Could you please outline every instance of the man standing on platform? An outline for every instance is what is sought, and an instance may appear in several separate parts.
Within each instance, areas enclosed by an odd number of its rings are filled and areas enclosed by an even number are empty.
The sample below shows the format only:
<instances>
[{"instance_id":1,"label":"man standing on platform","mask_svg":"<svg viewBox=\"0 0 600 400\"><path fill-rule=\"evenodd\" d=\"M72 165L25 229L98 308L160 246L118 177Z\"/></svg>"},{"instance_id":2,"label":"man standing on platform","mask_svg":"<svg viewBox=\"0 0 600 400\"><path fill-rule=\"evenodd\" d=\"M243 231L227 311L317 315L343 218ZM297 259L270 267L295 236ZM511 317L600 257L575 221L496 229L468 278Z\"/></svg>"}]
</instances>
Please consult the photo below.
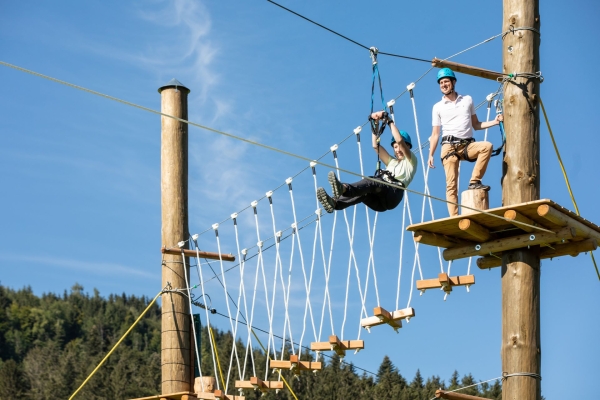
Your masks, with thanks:
<instances>
[{"instance_id":1,"label":"man standing on platform","mask_svg":"<svg viewBox=\"0 0 600 400\"><path fill-rule=\"evenodd\" d=\"M432 134L430 138L430 149L428 163L430 168L434 168L433 156L436 150L441 131L443 131L441 157L446 176L446 197L450 216L458 216L458 197L457 193L458 171L459 161L475 162L475 164L468 189L475 189L490 190L490 186L482 184L481 180L486 171L493 147L491 143L486 141L476 143L473 137L473 130L481 130L498 124L504 119L501 114L497 115L494 121L480 122L477 117L471 96L465 95L459 95L455 89L457 79L453 71L448 68L443 68L438 72L437 79L443 98L433 106L432 115Z\"/></svg>"}]
</instances>

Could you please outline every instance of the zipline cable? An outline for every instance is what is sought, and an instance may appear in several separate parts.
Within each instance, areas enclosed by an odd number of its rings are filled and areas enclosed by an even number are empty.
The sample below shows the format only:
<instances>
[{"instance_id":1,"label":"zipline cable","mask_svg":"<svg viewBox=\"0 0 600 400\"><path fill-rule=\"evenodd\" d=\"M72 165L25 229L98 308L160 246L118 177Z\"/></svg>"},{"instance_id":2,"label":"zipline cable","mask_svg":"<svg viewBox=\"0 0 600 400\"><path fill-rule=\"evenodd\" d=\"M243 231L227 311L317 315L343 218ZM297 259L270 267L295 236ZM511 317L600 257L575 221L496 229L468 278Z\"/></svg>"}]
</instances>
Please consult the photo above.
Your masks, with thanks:
<instances>
[{"instance_id":1,"label":"zipline cable","mask_svg":"<svg viewBox=\"0 0 600 400\"><path fill-rule=\"evenodd\" d=\"M326 30L365 49L369 50L369 47L366 46L337 32L318 23L298 13L275 2L271 0L266 0L269 2L293 14ZM397 54L389 53L384 53L380 53L390 56L418 61L430 63L432 61L429 60L407 56Z\"/></svg>"}]
</instances>

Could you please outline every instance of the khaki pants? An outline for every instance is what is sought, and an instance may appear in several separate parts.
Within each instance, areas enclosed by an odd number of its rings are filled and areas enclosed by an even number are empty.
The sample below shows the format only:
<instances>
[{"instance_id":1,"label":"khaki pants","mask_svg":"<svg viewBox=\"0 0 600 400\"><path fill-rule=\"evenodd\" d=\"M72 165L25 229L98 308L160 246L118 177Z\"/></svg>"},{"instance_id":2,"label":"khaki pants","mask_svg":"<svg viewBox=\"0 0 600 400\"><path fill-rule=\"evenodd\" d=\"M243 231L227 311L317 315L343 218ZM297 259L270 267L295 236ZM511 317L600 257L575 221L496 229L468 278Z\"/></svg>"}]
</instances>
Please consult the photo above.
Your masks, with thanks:
<instances>
[{"instance_id":1,"label":"khaki pants","mask_svg":"<svg viewBox=\"0 0 600 400\"><path fill-rule=\"evenodd\" d=\"M453 144L443 144L441 151L442 162L446 176L446 200L453 203L458 203L457 189L458 177L459 161L464 161L463 152L466 145L461 145L455 146L460 158L453 156L443 159L447 154L452 152L456 149ZM469 144L467 149L469 159L476 159L475 165L473 171L470 181L472 183L482 179L486 171L488 163L490 159L493 146L490 142L473 142ZM447 203L450 216L458 216L458 205Z\"/></svg>"}]
</instances>

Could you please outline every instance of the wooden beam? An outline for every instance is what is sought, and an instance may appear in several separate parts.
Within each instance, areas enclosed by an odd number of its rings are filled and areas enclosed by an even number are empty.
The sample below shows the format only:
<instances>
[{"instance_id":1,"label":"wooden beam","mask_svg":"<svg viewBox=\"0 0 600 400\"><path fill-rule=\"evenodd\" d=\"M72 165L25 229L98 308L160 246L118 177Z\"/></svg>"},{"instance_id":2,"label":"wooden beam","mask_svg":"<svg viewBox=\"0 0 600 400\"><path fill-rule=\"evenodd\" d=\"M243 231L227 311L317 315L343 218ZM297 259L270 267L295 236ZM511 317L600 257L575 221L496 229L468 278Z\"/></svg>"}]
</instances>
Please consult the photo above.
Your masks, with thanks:
<instances>
[{"instance_id":1,"label":"wooden beam","mask_svg":"<svg viewBox=\"0 0 600 400\"><path fill-rule=\"evenodd\" d=\"M574 257L583 252L593 251L597 249L598 245L598 241L595 239L587 239L582 241L572 242L564 244L557 244L552 247L544 247L540 252L540 259L545 259L558 257L568 255L570 255ZM477 264L480 269L487 269L501 266L502 264L501 254L498 254L499 258L492 256L485 256L477 259Z\"/></svg>"},{"instance_id":2,"label":"wooden beam","mask_svg":"<svg viewBox=\"0 0 600 400\"><path fill-rule=\"evenodd\" d=\"M440 389L438 389L435 394L435 398L440 398L450 400L486 400L486 398L475 396L463 394L455 392L444 391Z\"/></svg>"},{"instance_id":3,"label":"wooden beam","mask_svg":"<svg viewBox=\"0 0 600 400\"><path fill-rule=\"evenodd\" d=\"M584 224L546 204L538 206L537 211L538 215L555 224L561 226L567 226L575 228L576 232L576 235L584 238L593 238L600 241L600 233L592 229Z\"/></svg>"},{"instance_id":4,"label":"wooden beam","mask_svg":"<svg viewBox=\"0 0 600 400\"><path fill-rule=\"evenodd\" d=\"M213 252L198 251L194 250L175 248L171 248L161 247L161 254L177 255L181 256L182 252L186 257L197 257L215 260L231 261L235 261L235 257L231 254L221 254Z\"/></svg>"},{"instance_id":5,"label":"wooden beam","mask_svg":"<svg viewBox=\"0 0 600 400\"><path fill-rule=\"evenodd\" d=\"M386 319L377 314L377 310L381 307L375 307L374 312L375 316L362 319L360 323L362 327L367 328L385 324L389 324ZM411 307L391 312L387 312L391 317L390 319L394 321L400 321L403 319L407 319L415 316L415 310Z\"/></svg>"},{"instance_id":6,"label":"wooden beam","mask_svg":"<svg viewBox=\"0 0 600 400\"><path fill-rule=\"evenodd\" d=\"M526 232L533 232L538 231L534 228L530 227L517 223L513 222L519 222L531 225L538 225L536 222L514 210L507 210L504 214L504 218L510 220L513 225Z\"/></svg>"},{"instance_id":7,"label":"wooden beam","mask_svg":"<svg viewBox=\"0 0 600 400\"><path fill-rule=\"evenodd\" d=\"M458 225L460 230L464 231L472 237L480 242L486 242L492 237L488 229L467 218L460 220Z\"/></svg>"},{"instance_id":8,"label":"wooden beam","mask_svg":"<svg viewBox=\"0 0 600 400\"><path fill-rule=\"evenodd\" d=\"M413 233L414 241L418 243L429 245L437 247L449 248L454 247L461 245L468 245L472 243L469 241L447 236L430 232L418 230Z\"/></svg>"},{"instance_id":9,"label":"wooden beam","mask_svg":"<svg viewBox=\"0 0 600 400\"><path fill-rule=\"evenodd\" d=\"M496 81L500 78L504 78L501 73L493 71L454 62L450 61L441 60L435 57L432 61L432 66L439 68L450 68L455 71L466 74L479 77Z\"/></svg>"},{"instance_id":10,"label":"wooden beam","mask_svg":"<svg viewBox=\"0 0 600 400\"><path fill-rule=\"evenodd\" d=\"M470 285L475 284L475 279L474 275L468 275L464 276L460 276L448 277L448 281L450 286L459 286ZM418 290L423 290L443 287L443 285L440 281L440 277L436 278L438 279L417 280L416 285Z\"/></svg>"},{"instance_id":11,"label":"wooden beam","mask_svg":"<svg viewBox=\"0 0 600 400\"><path fill-rule=\"evenodd\" d=\"M554 233L541 232L533 234L527 234L493 240L476 246L464 246L447 249L443 251L443 258L447 261L475 256L479 256L498 253L505 251L552 243L561 242L565 240L569 240L575 237L575 229L569 227L565 227Z\"/></svg>"}]
</instances>

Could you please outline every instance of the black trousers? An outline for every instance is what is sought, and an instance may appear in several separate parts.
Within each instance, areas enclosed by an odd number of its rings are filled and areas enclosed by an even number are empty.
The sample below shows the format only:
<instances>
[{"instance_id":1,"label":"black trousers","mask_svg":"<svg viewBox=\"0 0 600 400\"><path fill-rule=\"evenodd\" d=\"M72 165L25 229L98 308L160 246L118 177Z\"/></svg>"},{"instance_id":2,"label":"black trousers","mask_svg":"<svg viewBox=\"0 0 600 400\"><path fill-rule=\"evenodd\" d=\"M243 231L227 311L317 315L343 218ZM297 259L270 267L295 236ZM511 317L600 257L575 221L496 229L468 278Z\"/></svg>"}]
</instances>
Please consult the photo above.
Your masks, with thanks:
<instances>
[{"instance_id":1,"label":"black trousers","mask_svg":"<svg viewBox=\"0 0 600 400\"><path fill-rule=\"evenodd\" d=\"M347 187L343 195L337 198L334 209L341 210L359 203L363 203L375 211L381 212L393 209L398 206L402 199L404 194L404 190L399 188L392 187L386 184L380 178L373 178L376 180L364 179L351 184L345 184Z\"/></svg>"}]
</instances>

